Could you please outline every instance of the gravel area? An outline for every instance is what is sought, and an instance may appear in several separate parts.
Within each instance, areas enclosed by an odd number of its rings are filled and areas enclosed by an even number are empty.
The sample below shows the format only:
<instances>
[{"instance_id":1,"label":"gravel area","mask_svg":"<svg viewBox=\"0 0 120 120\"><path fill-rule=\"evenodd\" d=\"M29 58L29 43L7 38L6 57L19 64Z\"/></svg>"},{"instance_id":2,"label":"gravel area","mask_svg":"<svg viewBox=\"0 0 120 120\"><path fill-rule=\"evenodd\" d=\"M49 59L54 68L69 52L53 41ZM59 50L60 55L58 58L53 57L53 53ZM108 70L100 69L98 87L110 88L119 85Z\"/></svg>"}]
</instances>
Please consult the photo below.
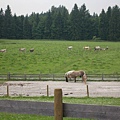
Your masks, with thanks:
<instances>
[{"instance_id":1,"label":"gravel area","mask_svg":"<svg viewBox=\"0 0 120 120\"><path fill-rule=\"evenodd\" d=\"M83 97L87 96L87 86L88 84L89 92L89 96L92 97L120 97L120 82L87 82L87 85L81 82L77 82L75 83L72 81L68 82L62 81L10 81L0 85L0 96L3 96L7 94L7 86L9 83L9 95L12 96L47 96L47 88L48 86L48 90L49 96L54 96L54 89L58 89L58 88L62 89L63 95L63 96L70 97Z\"/></svg>"}]
</instances>

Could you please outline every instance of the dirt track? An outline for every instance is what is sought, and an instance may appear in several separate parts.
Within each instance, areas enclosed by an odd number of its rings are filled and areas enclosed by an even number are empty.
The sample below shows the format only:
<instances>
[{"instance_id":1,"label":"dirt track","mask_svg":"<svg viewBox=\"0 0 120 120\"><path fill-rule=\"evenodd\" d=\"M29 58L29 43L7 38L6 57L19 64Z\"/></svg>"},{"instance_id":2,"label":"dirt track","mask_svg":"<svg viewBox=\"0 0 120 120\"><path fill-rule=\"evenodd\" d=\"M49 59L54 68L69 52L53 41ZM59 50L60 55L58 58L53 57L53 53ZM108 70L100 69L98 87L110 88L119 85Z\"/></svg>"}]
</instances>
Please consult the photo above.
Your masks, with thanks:
<instances>
[{"instance_id":1,"label":"dirt track","mask_svg":"<svg viewBox=\"0 0 120 120\"><path fill-rule=\"evenodd\" d=\"M20 96L18 95L27 96L46 96L47 94L47 84L49 88L49 96L54 96L54 89L59 88L61 88L63 92L63 96L74 97L83 97L87 96L87 92L86 85L83 83L79 82L73 83L75 82L68 82L68 83L64 81L59 82L53 81L44 81L46 82L40 81L10 81L0 86L0 96L6 95L6 87L8 83L9 85L9 92L10 96ZM120 97L120 82L87 82L87 83L89 90L89 96L92 97Z\"/></svg>"}]
</instances>

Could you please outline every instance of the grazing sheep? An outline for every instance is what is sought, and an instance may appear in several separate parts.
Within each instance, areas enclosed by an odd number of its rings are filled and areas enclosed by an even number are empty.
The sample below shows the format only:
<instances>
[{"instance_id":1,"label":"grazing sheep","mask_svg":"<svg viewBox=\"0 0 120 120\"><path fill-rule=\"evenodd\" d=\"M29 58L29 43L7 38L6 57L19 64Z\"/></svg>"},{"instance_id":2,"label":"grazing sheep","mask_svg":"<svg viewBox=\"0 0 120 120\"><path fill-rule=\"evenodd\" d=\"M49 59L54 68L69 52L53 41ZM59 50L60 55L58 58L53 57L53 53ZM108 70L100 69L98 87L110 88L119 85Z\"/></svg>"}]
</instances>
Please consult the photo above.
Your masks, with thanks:
<instances>
[{"instance_id":1,"label":"grazing sheep","mask_svg":"<svg viewBox=\"0 0 120 120\"><path fill-rule=\"evenodd\" d=\"M72 50L73 46L70 46L66 49L71 50Z\"/></svg>"},{"instance_id":2,"label":"grazing sheep","mask_svg":"<svg viewBox=\"0 0 120 120\"><path fill-rule=\"evenodd\" d=\"M94 50L101 50L100 46L96 46L95 48L94 46Z\"/></svg>"},{"instance_id":3,"label":"grazing sheep","mask_svg":"<svg viewBox=\"0 0 120 120\"><path fill-rule=\"evenodd\" d=\"M31 47L30 52L34 52L34 48L32 48Z\"/></svg>"},{"instance_id":4,"label":"grazing sheep","mask_svg":"<svg viewBox=\"0 0 120 120\"><path fill-rule=\"evenodd\" d=\"M90 50L90 47L88 46L83 47L84 50Z\"/></svg>"},{"instance_id":5,"label":"grazing sheep","mask_svg":"<svg viewBox=\"0 0 120 120\"><path fill-rule=\"evenodd\" d=\"M26 48L20 48L19 51L24 52L26 51Z\"/></svg>"},{"instance_id":6,"label":"grazing sheep","mask_svg":"<svg viewBox=\"0 0 120 120\"><path fill-rule=\"evenodd\" d=\"M1 49L0 52L6 52L6 49Z\"/></svg>"}]
</instances>

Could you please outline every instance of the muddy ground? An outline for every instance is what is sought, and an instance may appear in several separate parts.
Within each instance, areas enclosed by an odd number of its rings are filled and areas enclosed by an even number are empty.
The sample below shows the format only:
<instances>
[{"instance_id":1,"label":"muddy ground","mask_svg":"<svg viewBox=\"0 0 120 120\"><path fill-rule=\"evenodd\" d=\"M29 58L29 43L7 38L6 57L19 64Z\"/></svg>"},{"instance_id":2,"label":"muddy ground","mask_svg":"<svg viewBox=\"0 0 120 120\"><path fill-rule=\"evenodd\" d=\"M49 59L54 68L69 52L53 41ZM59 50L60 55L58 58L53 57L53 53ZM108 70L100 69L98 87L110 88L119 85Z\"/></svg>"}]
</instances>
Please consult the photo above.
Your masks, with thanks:
<instances>
[{"instance_id":1,"label":"muddy ground","mask_svg":"<svg viewBox=\"0 0 120 120\"><path fill-rule=\"evenodd\" d=\"M7 94L7 84L9 84L9 95L12 96L47 96L47 87L48 85L49 95L50 96L54 96L54 89L58 89L58 88L62 89L63 93L63 96L74 97L83 97L87 96L87 87L84 83L80 82L77 82L75 83L71 81L70 82L60 81L56 82L58 81L10 81L0 85L0 96L3 96ZM89 96L92 97L120 97L120 82L87 82L87 83L89 90Z\"/></svg>"}]
</instances>

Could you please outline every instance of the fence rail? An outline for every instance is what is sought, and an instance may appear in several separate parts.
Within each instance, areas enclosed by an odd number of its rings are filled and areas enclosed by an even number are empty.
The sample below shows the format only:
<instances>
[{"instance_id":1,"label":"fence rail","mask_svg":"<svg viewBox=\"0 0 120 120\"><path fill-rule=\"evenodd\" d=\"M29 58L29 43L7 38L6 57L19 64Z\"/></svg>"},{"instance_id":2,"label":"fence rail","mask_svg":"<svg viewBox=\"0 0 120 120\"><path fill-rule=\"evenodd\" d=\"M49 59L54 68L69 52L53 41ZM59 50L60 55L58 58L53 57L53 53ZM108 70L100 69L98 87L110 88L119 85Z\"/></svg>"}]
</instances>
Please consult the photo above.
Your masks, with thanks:
<instances>
[{"instance_id":1,"label":"fence rail","mask_svg":"<svg viewBox=\"0 0 120 120\"><path fill-rule=\"evenodd\" d=\"M120 116L120 107L118 106L109 106L95 105L91 105L73 104L63 103L63 117L83 118L90 118L100 120L119 120ZM22 101L4 100L0 100L0 112L16 113L23 114L33 114L49 116L54 116L54 103L50 102L40 102L26 101Z\"/></svg>"},{"instance_id":2,"label":"fence rail","mask_svg":"<svg viewBox=\"0 0 120 120\"><path fill-rule=\"evenodd\" d=\"M65 80L64 75L63 73L59 73L58 75L57 73L51 74L40 74L42 73L38 74L13 74L10 73L6 74L0 74L0 80L9 80L7 81L14 80L54 80L52 81L57 80ZM88 74L87 77L88 77L88 81L91 80L89 81L94 81L98 80L96 81L102 81L100 80L105 81L120 81L120 74ZM77 80L81 80L81 78L77 78Z\"/></svg>"}]
</instances>

